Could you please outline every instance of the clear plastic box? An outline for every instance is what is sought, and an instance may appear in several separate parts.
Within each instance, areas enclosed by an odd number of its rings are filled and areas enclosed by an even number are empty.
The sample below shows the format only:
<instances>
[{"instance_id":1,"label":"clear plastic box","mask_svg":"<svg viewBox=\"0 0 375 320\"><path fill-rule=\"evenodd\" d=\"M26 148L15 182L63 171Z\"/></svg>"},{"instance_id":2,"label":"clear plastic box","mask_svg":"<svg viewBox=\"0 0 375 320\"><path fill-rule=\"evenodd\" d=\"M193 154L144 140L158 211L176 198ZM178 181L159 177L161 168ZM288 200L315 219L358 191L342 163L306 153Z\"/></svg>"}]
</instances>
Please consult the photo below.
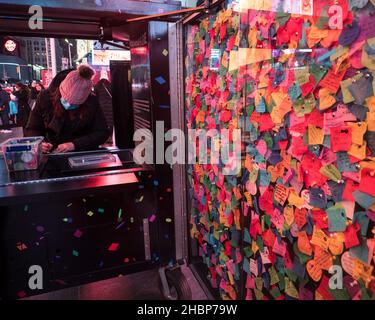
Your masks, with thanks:
<instances>
[{"instance_id":1,"label":"clear plastic box","mask_svg":"<svg viewBox=\"0 0 375 320\"><path fill-rule=\"evenodd\" d=\"M41 160L42 153L41 148L41 144L45 137L28 137L26 138L13 138L9 139L2 144L1 147L7 167L8 171L11 172L18 171L35 170L39 167Z\"/></svg>"}]
</instances>

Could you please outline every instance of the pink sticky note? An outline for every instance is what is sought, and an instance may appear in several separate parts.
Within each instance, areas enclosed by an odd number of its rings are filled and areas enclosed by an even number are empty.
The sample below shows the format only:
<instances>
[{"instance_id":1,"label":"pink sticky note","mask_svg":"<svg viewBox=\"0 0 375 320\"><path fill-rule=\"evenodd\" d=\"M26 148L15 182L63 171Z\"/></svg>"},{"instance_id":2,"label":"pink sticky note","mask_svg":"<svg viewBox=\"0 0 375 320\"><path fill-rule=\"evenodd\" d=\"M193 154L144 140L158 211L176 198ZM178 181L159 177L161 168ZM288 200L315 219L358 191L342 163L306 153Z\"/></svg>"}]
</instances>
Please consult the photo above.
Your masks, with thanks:
<instances>
[{"instance_id":1,"label":"pink sticky note","mask_svg":"<svg viewBox=\"0 0 375 320\"><path fill-rule=\"evenodd\" d=\"M74 234L74 237L79 238L82 236L82 231L81 231L78 229L77 229Z\"/></svg>"},{"instance_id":2,"label":"pink sticky note","mask_svg":"<svg viewBox=\"0 0 375 320\"><path fill-rule=\"evenodd\" d=\"M113 243L109 246L108 251L117 251L119 246L119 243Z\"/></svg>"}]
</instances>

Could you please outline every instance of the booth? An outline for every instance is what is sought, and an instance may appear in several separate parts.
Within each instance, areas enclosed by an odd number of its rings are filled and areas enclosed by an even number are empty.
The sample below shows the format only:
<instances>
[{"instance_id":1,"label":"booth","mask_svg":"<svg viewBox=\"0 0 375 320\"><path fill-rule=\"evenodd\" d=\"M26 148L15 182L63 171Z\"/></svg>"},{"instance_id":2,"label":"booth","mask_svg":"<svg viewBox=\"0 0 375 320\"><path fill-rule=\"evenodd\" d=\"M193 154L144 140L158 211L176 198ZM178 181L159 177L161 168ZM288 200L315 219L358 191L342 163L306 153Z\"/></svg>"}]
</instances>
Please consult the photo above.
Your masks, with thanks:
<instances>
[{"instance_id":1,"label":"booth","mask_svg":"<svg viewBox=\"0 0 375 320\"><path fill-rule=\"evenodd\" d=\"M40 3L43 9L43 29L30 30L28 26L29 8L34 1L19 1L15 5L0 0L0 10L5 18L0 20L0 32L13 35L94 39L110 44L112 40L122 41L125 47L131 50L132 62L113 61L110 65L113 96L116 148L104 149L81 153L43 155L37 170L8 172L5 158L0 159L0 194L1 256L0 299L14 299L21 298L153 268L160 269L160 287L166 299L191 298L191 291L179 267L184 262L180 247L175 245L175 228L181 223L178 229L187 229L186 223L174 215L174 195L172 171L168 165L141 166L134 163L132 154L134 146L133 132L144 124L153 132L156 121L164 121L166 130L171 126L169 84L169 53L168 23L163 20L156 22L128 23L128 19L134 19L142 15L171 11L180 9L180 3L160 3L132 1L103 1L100 5L93 1L48 1ZM35 265L43 269L44 290L31 290L28 285L29 268ZM21 143L9 147L9 151L21 151Z\"/></svg>"},{"instance_id":2,"label":"booth","mask_svg":"<svg viewBox=\"0 0 375 320\"><path fill-rule=\"evenodd\" d=\"M362 300L375 299L375 165L374 158L375 56L374 1L275 1L219 0L207 1L197 8L181 9L178 4L125 1L122 10L116 1L107 0L101 9L93 6L94 15L85 11L88 5L72 1L69 9L59 7L58 1L49 1L45 11L52 18L46 22L52 36L65 36L64 25L74 23L73 36L79 37L123 40L128 43L132 56L131 64L112 64L111 74L119 85L113 98L116 118L116 137L119 149L105 151L106 156L115 154L118 161L113 166L84 170L69 169L72 155L46 157L40 170L31 175L8 175L2 168L0 192L1 260L6 272L1 275L2 298L15 298L33 294L25 288L28 275L25 266L39 264L46 270L47 291L105 278L117 273L132 273L143 269L160 267L161 286L166 297L171 298L170 285L176 288L178 298L189 298L190 294L178 266L182 264L189 266L210 298L229 300ZM185 162L168 165L139 166L132 161L133 133L137 128L149 129L156 135L157 121L164 121L164 131L178 127L188 136L191 130L199 131L203 139L186 140L186 145L192 143L195 154L187 153ZM26 31L19 18L12 29L19 35ZM26 17L22 12L30 1L23 0L15 15ZM0 9L15 10L0 0ZM94 151L94 159L103 155L103 150ZM0 20L0 31L9 30ZM165 148L169 143L158 143Z\"/></svg>"}]
</instances>

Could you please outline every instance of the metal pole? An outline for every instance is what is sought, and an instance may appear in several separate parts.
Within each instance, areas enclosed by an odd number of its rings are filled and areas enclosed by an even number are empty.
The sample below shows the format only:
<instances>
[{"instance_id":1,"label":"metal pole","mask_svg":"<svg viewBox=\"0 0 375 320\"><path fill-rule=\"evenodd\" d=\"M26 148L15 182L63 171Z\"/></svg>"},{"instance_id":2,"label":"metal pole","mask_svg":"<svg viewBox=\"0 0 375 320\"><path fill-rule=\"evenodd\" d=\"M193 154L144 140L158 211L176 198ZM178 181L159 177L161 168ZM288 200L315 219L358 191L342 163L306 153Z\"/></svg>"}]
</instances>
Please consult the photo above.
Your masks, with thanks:
<instances>
[{"instance_id":1,"label":"metal pole","mask_svg":"<svg viewBox=\"0 0 375 320\"><path fill-rule=\"evenodd\" d=\"M53 79L56 75L57 73L57 69L56 52L55 40L54 38L50 38L51 52L52 71L52 77Z\"/></svg>"},{"instance_id":2,"label":"metal pole","mask_svg":"<svg viewBox=\"0 0 375 320\"><path fill-rule=\"evenodd\" d=\"M71 50L71 46L70 42L68 42L69 56L69 65L71 69L72 67L72 59Z\"/></svg>"}]
</instances>

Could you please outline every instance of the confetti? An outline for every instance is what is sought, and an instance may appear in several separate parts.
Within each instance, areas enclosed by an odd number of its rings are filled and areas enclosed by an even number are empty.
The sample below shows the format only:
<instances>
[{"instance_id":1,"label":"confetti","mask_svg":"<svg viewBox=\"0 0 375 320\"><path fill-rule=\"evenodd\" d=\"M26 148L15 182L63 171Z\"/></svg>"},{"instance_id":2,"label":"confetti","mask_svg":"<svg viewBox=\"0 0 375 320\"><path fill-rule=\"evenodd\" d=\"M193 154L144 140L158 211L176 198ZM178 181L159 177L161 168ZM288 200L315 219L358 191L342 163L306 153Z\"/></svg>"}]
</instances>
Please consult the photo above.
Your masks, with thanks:
<instances>
[{"instance_id":1,"label":"confetti","mask_svg":"<svg viewBox=\"0 0 375 320\"><path fill-rule=\"evenodd\" d=\"M88 210L87 215L91 217L92 216L94 215L94 212L90 211L89 212Z\"/></svg>"},{"instance_id":2,"label":"confetti","mask_svg":"<svg viewBox=\"0 0 375 320\"><path fill-rule=\"evenodd\" d=\"M73 234L75 238L81 238L82 234L83 234L81 230L77 229L74 233L75 234Z\"/></svg>"},{"instance_id":3,"label":"confetti","mask_svg":"<svg viewBox=\"0 0 375 320\"><path fill-rule=\"evenodd\" d=\"M157 77L156 76L155 81L160 85L162 85L166 83L166 80L161 76Z\"/></svg>"},{"instance_id":4,"label":"confetti","mask_svg":"<svg viewBox=\"0 0 375 320\"><path fill-rule=\"evenodd\" d=\"M72 253L73 256L78 257L79 256L79 252L75 250L73 250Z\"/></svg>"},{"instance_id":5,"label":"confetti","mask_svg":"<svg viewBox=\"0 0 375 320\"><path fill-rule=\"evenodd\" d=\"M149 218L150 223L151 222L154 222L156 219L156 215L152 214Z\"/></svg>"},{"instance_id":6,"label":"confetti","mask_svg":"<svg viewBox=\"0 0 375 320\"><path fill-rule=\"evenodd\" d=\"M119 243L113 243L108 247L108 251L117 251L119 246Z\"/></svg>"},{"instance_id":7,"label":"confetti","mask_svg":"<svg viewBox=\"0 0 375 320\"><path fill-rule=\"evenodd\" d=\"M18 242L16 246L19 251L24 251L28 249L28 247L26 246L27 245L21 242Z\"/></svg>"}]
</instances>

